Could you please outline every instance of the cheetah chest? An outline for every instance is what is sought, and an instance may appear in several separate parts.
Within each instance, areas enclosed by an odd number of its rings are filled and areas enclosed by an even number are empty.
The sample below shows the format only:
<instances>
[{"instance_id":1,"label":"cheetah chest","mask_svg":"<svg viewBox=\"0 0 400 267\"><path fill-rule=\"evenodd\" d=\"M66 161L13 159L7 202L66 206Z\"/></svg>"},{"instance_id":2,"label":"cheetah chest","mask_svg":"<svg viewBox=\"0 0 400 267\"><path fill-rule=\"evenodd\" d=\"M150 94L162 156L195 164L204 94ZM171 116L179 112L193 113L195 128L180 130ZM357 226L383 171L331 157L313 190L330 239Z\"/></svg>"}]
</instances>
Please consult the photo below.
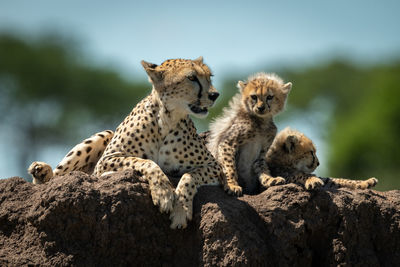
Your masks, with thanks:
<instances>
[{"instance_id":1,"label":"cheetah chest","mask_svg":"<svg viewBox=\"0 0 400 267\"><path fill-rule=\"evenodd\" d=\"M161 168L167 175L176 176L180 176L185 173L201 165L206 156L204 152L201 148L199 143L194 140L190 139L189 136L185 136L183 130L176 130L175 132L169 135L164 139L162 144L159 150L157 163Z\"/></svg>"},{"instance_id":2,"label":"cheetah chest","mask_svg":"<svg viewBox=\"0 0 400 267\"><path fill-rule=\"evenodd\" d=\"M236 165L239 178L239 179L243 180L247 185L246 181L254 179L252 170L253 168L253 164L256 160L261 152L262 146L261 142L258 141L260 140L254 140L254 141L246 143L239 148L239 151L236 160Z\"/></svg>"}]
</instances>

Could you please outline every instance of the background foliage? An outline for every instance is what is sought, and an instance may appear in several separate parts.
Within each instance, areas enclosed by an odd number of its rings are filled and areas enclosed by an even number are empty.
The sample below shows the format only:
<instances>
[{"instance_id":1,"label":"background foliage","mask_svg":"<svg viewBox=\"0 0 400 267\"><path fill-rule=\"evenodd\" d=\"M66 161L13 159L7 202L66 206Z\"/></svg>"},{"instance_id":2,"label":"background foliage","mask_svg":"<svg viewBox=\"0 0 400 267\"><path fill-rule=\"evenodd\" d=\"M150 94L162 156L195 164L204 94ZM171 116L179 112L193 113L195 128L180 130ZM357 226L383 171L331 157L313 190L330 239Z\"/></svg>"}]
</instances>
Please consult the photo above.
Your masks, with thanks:
<instances>
[{"instance_id":1,"label":"background foliage","mask_svg":"<svg viewBox=\"0 0 400 267\"><path fill-rule=\"evenodd\" d=\"M62 146L66 151L76 143L97 131L105 129L115 129L118 124L134 105L150 91L150 86L145 80L133 81L125 79L115 70L107 66L100 66L87 63L82 54L71 42L67 42L59 36L46 35L36 40L29 40L3 33L0 37L0 125L19 137L1 140L16 149L17 156L14 160L19 162L19 171L16 175L24 175L26 167L34 160L38 160L38 151L47 148ZM397 138L400 134L400 61L393 61L385 64L373 65L362 65L338 59L312 66L292 67L276 66L272 68L288 81L292 81L294 86L289 98L287 110L278 119L278 123L284 125L296 122L294 126L298 126L305 116L312 121L313 129L320 132L327 144L328 159L326 169L326 175L337 177L359 178L376 177L380 180L379 190L400 189L400 180L397 176L400 170L400 143ZM238 79L245 79L247 73L226 77L219 89L222 94L207 120L195 120L199 130L205 130L210 119L218 115L229 100L236 92L236 83Z\"/></svg>"}]
</instances>

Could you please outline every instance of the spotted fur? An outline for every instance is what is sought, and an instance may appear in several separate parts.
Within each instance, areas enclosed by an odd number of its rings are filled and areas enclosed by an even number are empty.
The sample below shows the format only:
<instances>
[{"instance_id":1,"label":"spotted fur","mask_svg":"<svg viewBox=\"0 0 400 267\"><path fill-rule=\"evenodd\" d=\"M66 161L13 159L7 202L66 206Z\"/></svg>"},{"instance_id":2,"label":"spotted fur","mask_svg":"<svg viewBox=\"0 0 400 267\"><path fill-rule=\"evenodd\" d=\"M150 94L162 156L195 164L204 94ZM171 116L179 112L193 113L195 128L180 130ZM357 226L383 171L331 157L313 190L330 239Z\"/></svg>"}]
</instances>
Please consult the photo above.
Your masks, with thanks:
<instances>
[{"instance_id":1,"label":"spotted fur","mask_svg":"<svg viewBox=\"0 0 400 267\"><path fill-rule=\"evenodd\" d=\"M98 133L86 139L71 149L53 171L51 166L46 163L37 161L32 163L28 169L28 173L32 175L34 184L41 184L47 182L56 175L64 175L71 171L82 171L91 175L94 169L94 168L114 134L111 130L107 130Z\"/></svg>"},{"instance_id":2,"label":"spotted fur","mask_svg":"<svg viewBox=\"0 0 400 267\"><path fill-rule=\"evenodd\" d=\"M134 169L141 173L149 182L152 199L154 204L159 206L160 212L170 212L171 228L185 228L188 220L192 219L192 204L194 196L199 186L218 184L221 173L221 168L207 149L203 140L197 135L195 127L189 116L205 117L208 113L208 108L213 105L219 94L212 85L211 79L212 73L201 57L195 60L177 59L166 60L160 65L141 61L153 86L152 93L135 106L132 111L117 128L112 138L108 143L95 168L93 174L99 176L127 169ZM182 176L175 190L167 176ZM36 170L40 165L32 167L28 170L35 175ZM61 164L63 171L67 165L63 165L64 160Z\"/></svg>"},{"instance_id":3,"label":"spotted fur","mask_svg":"<svg viewBox=\"0 0 400 267\"><path fill-rule=\"evenodd\" d=\"M223 182L225 190L230 194L241 195L244 187L244 193L255 193L258 186L258 181L253 177L257 177L259 182L266 187L277 184L283 183L284 179L280 177L271 177L265 159L265 155L275 136L277 129L273 120L274 116L283 110L287 96L291 89L292 85L291 83L284 84L281 78L274 74L260 73L248 78L246 82L238 81L238 87L240 92L234 96L228 108L224 109L223 115L210 124L210 130L208 148L218 161L223 168Z\"/></svg>"},{"instance_id":4,"label":"spotted fur","mask_svg":"<svg viewBox=\"0 0 400 267\"><path fill-rule=\"evenodd\" d=\"M198 187L207 184L218 184L221 168L207 149L204 142L198 135L189 114L199 117L206 117L209 109L219 95L211 83L211 71L203 62L203 58L194 60L177 59L164 61L160 66L142 61L142 65L146 71L153 86L152 93L140 102L117 128L114 136L95 168L94 174L99 176L108 173L132 168L142 173L149 183L153 203L159 206L161 212L171 212L172 228L184 228L192 217L192 202ZM175 190L166 175L182 176Z\"/></svg>"},{"instance_id":5,"label":"spotted fur","mask_svg":"<svg viewBox=\"0 0 400 267\"><path fill-rule=\"evenodd\" d=\"M307 190L318 188L322 186L329 187L334 187L338 188L343 187L354 189L366 189L375 186L378 181L376 178L370 178L366 180L353 180L341 178L326 178L318 177L312 173L319 165L319 161L316 154L316 148L312 141L302 133L285 127L276 137L267 154L267 162L271 172L271 175L276 176L284 177L287 182L303 184Z\"/></svg>"}]
</instances>

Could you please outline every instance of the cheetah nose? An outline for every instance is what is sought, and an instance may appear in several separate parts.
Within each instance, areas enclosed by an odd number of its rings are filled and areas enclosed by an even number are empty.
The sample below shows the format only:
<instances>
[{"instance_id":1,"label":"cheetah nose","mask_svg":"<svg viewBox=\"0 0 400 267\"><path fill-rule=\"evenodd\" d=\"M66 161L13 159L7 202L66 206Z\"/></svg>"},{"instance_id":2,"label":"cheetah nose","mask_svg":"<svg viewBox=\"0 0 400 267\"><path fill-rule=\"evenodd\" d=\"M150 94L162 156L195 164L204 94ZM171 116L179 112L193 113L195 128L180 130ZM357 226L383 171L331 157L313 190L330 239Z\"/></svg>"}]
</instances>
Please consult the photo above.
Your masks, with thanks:
<instances>
[{"instance_id":1,"label":"cheetah nose","mask_svg":"<svg viewBox=\"0 0 400 267\"><path fill-rule=\"evenodd\" d=\"M320 164L318 160L316 165L319 166Z\"/></svg>"},{"instance_id":2,"label":"cheetah nose","mask_svg":"<svg viewBox=\"0 0 400 267\"><path fill-rule=\"evenodd\" d=\"M214 101L218 98L219 94L218 92L211 92L213 93L209 93L208 98L213 101Z\"/></svg>"},{"instance_id":3,"label":"cheetah nose","mask_svg":"<svg viewBox=\"0 0 400 267\"><path fill-rule=\"evenodd\" d=\"M259 112L263 112L265 110L265 106L261 106L257 107L257 108Z\"/></svg>"}]
</instances>

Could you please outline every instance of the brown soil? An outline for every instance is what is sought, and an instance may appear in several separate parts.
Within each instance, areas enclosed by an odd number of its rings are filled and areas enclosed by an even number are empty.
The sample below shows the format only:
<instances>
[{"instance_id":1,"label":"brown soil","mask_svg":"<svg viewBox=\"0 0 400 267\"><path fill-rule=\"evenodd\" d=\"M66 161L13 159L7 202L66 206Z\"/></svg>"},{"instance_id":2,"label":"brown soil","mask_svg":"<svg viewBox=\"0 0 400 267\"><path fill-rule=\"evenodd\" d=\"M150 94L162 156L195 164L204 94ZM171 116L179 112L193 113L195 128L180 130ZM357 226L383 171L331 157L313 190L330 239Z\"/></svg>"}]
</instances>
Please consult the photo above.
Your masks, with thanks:
<instances>
[{"instance_id":1,"label":"brown soil","mask_svg":"<svg viewBox=\"0 0 400 267\"><path fill-rule=\"evenodd\" d=\"M236 198L226 195L221 188L209 186L200 189L195 199L193 220L185 230L170 230L168 215L159 213L158 209L152 204L147 183L131 170L100 179L78 172L62 177L57 177L46 185L34 185L16 177L0 181L0 266L38 265L43 266L116 266L126 265L201 266L327 266L334 265L353 266L400 266L400 191L378 192L371 190L359 191L341 190L324 190L309 192L294 184L272 187L258 195Z\"/></svg>"}]
</instances>

